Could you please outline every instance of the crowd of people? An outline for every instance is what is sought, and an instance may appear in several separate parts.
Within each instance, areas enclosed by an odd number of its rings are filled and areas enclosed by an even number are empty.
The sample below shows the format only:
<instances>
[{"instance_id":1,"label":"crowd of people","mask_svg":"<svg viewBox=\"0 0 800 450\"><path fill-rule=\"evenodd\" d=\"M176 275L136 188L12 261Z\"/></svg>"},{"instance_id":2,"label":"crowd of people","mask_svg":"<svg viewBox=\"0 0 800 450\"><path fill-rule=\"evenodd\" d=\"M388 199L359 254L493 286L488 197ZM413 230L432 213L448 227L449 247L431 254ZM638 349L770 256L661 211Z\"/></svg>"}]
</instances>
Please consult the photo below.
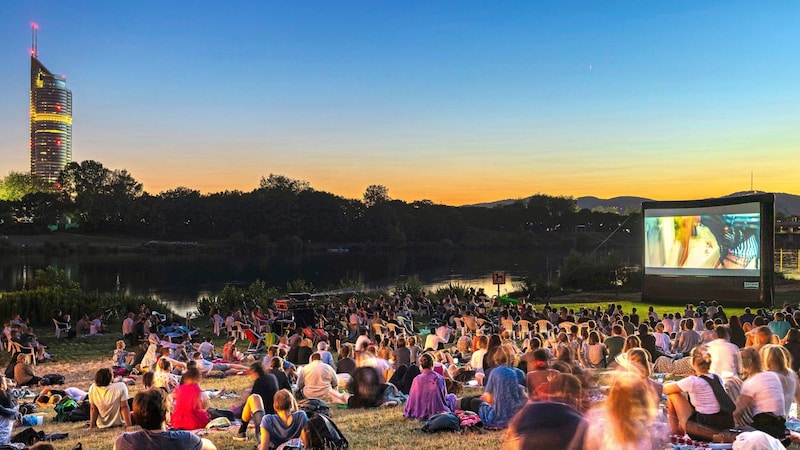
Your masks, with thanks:
<instances>
[{"instance_id":1,"label":"crowd of people","mask_svg":"<svg viewBox=\"0 0 800 450\"><path fill-rule=\"evenodd\" d=\"M729 316L716 302L687 305L683 311L658 315L651 306L644 314L611 303L605 308L555 308L548 305L495 303L477 291L463 300L451 296L438 301L402 296L359 301L353 298L335 308L319 310L320 326L328 325L325 334L311 334L301 329L287 330L259 356L238 351L236 335L226 337L222 349L215 347L212 334L196 341L183 325L158 320L148 312L128 313L107 368L99 369L89 390L44 388L42 402L55 395L89 401L89 429L140 426L139 430L119 434L115 448L215 448L213 440L191 433L222 417L237 425L234 438L247 441L249 424L254 424L253 441L263 450L306 440L305 426L309 419L297 400L314 399L351 408L400 407L406 419L424 422L442 413L455 413L462 423L504 431L499 439L505 449L568 448L662 449L675 434L705 441L731 442L740 431L756 430L781 441L795 437L785 428L792 404L800 399L797 370L800 365L800 311L788 304L776 312L746 310L742 316ZM25 355L19 355L12 378L0 383L0 442L6 442L18 417L17 404L6 385L35 386L40 382ZM253 381L246 397L229 409L212 408L211 399L225 392L203 389L203 379L214 374L247 376ZM275 314L266 308L257 315L229 314L254 327L270 327ZM142 385L132 399L122 374L141 375Z\"/></svg>"}]
</instances>

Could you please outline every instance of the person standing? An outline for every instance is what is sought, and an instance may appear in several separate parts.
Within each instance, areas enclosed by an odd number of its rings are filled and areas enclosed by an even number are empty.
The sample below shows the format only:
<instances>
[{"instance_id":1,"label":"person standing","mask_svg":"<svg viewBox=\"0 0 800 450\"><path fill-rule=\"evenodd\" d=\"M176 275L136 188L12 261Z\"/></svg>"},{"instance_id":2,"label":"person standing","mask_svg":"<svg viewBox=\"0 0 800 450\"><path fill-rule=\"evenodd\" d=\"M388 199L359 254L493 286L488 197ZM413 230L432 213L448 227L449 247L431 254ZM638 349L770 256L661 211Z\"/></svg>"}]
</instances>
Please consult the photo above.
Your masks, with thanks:
<instances>
[{"instance_id":1,"label":"person standing","mask_svg":"<svg viewBox=\"0 0 800 450\"><path fill-rule=\"evenodd\" d=\"M135 321L134 320L134 312L128 312L126 317L123 321L122 326L122 330L123 338L132 348L136 346L137 342L134 332Z\"/></svg>"}]
</instances>

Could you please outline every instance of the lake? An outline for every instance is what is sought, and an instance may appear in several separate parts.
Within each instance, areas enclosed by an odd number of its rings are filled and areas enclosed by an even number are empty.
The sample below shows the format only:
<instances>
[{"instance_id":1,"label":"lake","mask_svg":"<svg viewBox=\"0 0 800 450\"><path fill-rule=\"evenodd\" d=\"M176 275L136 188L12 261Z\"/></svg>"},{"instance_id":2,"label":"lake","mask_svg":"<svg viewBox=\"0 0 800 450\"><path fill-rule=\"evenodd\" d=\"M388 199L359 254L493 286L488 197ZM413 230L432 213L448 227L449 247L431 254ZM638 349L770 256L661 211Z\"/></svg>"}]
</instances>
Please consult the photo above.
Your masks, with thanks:
<instances>
[{"instance_id":1,"label":"lake","mask_svg":"<svg viewBox=\"0 0 800 450\"><path fill-rule=\"evenodd\" d=\"M224 256L161 256L145 255L59 256L49 257L38 255L8 257L0 263L0 291L22 290L36 270L51 265L66 272L69 278L79 283L86 291L120 292L126 295L147 295L167 302L178 312L193 310L198 299L221 290L226 285L246 286L258 279L284 290L287 282L299 279L312 283L317 291L339 288L341 280L356 280L371 288L389 288L411 275L417 275L431 290L451 282L484 289L489 293L497 293L497 287L492 284L491 273L496 270L507 271L507 283L501 286L500 293L504 294L514 290L514 282L526 276L556 281L558 268L567 251L468 251L434 252L407 251L386 253L353 252L339 253L314 253L289 257L248 258ZM633 256L630 263L638 265L638 256Z\"/></svg>"}]
</instances>

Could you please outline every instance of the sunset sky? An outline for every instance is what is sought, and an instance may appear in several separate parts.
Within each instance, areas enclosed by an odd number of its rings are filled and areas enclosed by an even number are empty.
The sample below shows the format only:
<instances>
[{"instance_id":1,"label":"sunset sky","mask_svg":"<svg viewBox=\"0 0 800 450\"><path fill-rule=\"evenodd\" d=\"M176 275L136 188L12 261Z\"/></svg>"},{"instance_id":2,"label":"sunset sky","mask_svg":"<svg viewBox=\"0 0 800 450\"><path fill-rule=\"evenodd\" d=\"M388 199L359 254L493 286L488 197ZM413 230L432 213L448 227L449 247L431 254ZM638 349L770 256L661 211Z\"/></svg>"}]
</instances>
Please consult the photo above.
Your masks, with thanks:
<instances>
[{"instance_id":1,"label":"sunset sky","mask_svg":"<svg viewBox=\"0 0 800 450\"><path fill-rule=\"evenodd\" d=\"M255 189L261 177L274 173L309 181L315 189L359 199L369 184L384 184L393 198L458 205L543 194L609 197L628 194L666 200L715 197L749 189L752 171L756 190L800 194L800 3L788 1L664 2L530 1L512 2L436 1L224 1L37 1L0 1L0 176L29 169L29 58L31 21L39 24L39 59L54 73L65 74L74 96L73 161L95 159L111 169L128 169L150 194L184 185L205 192Z\"/></svg>"}]
</instances>

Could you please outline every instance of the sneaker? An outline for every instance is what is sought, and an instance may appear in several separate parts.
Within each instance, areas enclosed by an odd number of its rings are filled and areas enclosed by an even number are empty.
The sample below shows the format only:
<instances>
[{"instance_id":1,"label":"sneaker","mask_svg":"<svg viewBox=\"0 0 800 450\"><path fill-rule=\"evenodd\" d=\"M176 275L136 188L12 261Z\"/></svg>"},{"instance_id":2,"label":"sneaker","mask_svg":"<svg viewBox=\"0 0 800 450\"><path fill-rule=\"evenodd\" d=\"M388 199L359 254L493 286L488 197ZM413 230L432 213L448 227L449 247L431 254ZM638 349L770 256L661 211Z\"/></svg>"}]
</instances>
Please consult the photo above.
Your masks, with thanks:
<instances>
[{"instance_id":1,"label":"sneaker","mask_svg":"<svg viewBox=\"0 0 800 450\"><path fill-rule=\"evenodd\" d=\"M246 433L236 433L236 434L233 438L234 440L239 441L245 441L247 440L247 436Z\"/></svg>"}]
</instances>

